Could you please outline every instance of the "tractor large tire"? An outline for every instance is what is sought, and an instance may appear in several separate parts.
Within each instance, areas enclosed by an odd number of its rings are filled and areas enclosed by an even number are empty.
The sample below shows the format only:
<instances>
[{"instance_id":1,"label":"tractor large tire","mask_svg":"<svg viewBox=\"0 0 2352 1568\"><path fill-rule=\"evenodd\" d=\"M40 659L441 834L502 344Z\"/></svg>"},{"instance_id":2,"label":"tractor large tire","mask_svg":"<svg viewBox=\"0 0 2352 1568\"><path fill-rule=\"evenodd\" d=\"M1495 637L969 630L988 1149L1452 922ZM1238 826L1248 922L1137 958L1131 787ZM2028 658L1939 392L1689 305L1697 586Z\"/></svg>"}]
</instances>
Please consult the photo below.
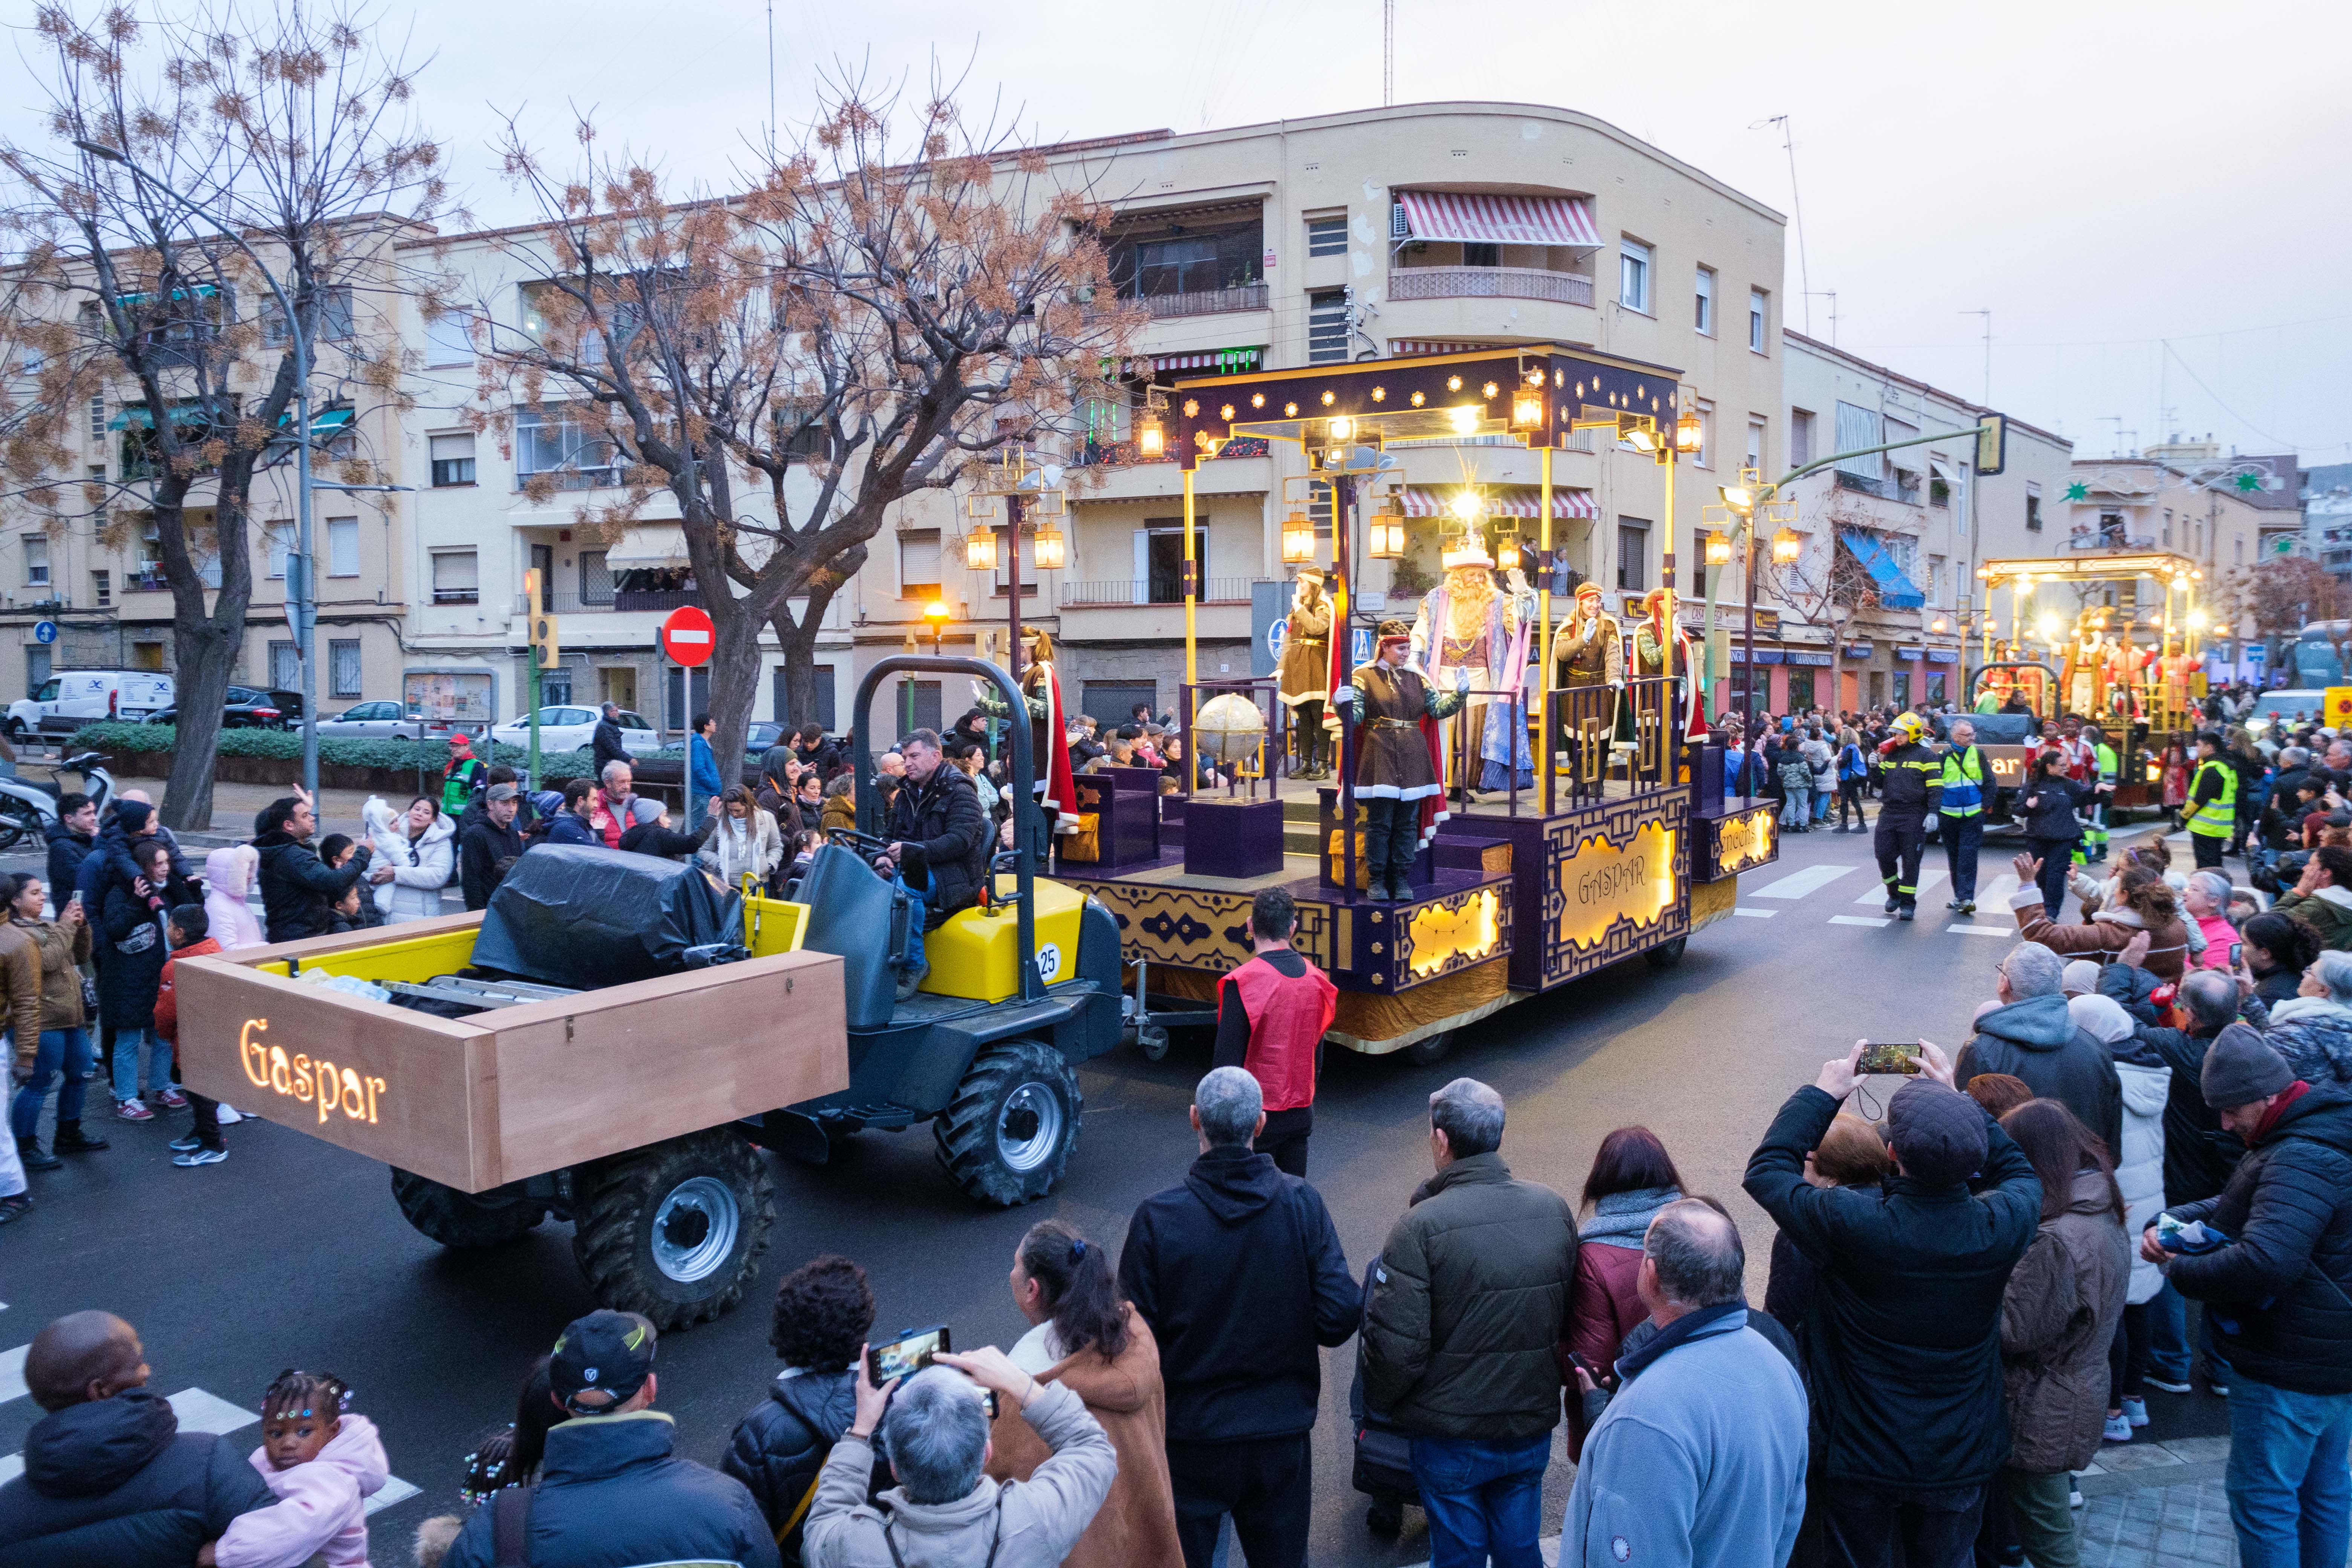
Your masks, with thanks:
<instances>
[{"instance_id":1,"label":"tractor large tire","mask_svg":"<svg viewBox=\"0 0 2352 1568\"><path fill-rule=\"evenodd\" d=\"M1083 1099L1073 1070L1059 1052L1039 1041L1019 1038L992 1044L977 1054L946 1111L933 1122L938 1160L961 1191L977 1202L1000 1206L1022 1205L1048 1194L1062 1178L1078 1135Z\"/></svg>"},{"instance_id":2,"label":"tractor large tire","mask_svg":"<svg viewBox=\"0 0 2352 1568\"><path fill-rule=\"evenodd\" d=\"M391 1169L391 1186L404 1217L418 1232L444 1246L455 1248L478 1248L503 1245L520 1239L539 1224L545 1215L545 1205L518 1197L501 1201L498 1190L483 1194L469 1194L403 1169Z\"/></svg>"},{"instance_id":3,"label":"tractor large tire","mask_svg":"<svg viewBox=\"0 0 2352 1568\"><path fill-rule=\"evenodd\" d=\"M735 1307L757 1272L776 1215L772 1179L758 1150L730 1131L717 1129L687 1135L599 1163L581 1172L575 1213L574 1256L598 1302L608 1309L642 1313L665 1331L713 1319Z\"/></svg>"}]
</instances>

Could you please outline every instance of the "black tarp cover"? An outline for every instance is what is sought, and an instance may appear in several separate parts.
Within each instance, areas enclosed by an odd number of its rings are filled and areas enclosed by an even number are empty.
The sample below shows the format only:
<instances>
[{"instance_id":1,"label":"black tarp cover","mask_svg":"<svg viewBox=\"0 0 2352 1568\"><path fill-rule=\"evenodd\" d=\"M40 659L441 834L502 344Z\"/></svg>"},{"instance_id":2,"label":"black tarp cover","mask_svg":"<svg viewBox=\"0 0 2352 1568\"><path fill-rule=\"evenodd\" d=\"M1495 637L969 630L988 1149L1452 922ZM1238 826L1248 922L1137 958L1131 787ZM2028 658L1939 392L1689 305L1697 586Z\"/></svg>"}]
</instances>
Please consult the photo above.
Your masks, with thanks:
<instances>
[{"instance_id":1,"label":"black tarp cover","mask_svg":"<svg viewBox=\"0 0 2352 1568\"><path fill-rule=\"evenodd\" d=\"M601 988L684 972L688 948L742 941L743 911L740 894L719 889L709 877L683 863L597 847L541 844L520 857L492 895L472 954L475 966L511 976L578 990Z\"/></svg>"}]
</instances>

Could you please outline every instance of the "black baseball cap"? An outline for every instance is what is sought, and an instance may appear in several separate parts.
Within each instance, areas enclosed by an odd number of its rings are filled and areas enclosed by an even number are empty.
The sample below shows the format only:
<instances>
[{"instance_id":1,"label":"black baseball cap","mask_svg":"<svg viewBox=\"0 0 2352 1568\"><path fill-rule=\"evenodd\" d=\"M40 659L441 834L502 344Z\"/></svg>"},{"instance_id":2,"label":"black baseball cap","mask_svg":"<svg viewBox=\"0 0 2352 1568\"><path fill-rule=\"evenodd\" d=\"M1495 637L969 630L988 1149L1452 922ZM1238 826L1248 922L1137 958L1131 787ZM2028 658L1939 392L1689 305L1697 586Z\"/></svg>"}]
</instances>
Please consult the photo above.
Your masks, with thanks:
<instances>
[{"instance_id":1,"label":"black baseball cap","mask_svg":"<svg viewBox=\"0 0 2352 1568\"><path fill-rule=\"evenodd\" d=\"M635 1313L600 1309L570 1323L555 1343L550 1368L551 1385L558 1401L571 1413L583 1415L606 1413L635 1395L654 1370L658 1332L647 1318ZM609 1396L583 1405L578 1396L593 1392Z\"/></svg>"}]
</instances>

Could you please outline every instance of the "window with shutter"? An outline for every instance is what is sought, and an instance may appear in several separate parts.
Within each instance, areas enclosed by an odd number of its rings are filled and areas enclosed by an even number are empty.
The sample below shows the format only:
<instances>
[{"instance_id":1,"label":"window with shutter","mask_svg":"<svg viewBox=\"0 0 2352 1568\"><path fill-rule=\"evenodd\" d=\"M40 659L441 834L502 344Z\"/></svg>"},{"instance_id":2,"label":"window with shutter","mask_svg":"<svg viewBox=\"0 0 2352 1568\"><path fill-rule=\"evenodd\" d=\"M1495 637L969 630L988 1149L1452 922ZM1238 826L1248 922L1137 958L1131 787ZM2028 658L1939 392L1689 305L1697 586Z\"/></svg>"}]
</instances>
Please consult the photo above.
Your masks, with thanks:
<instances>
[{"instance_id":1,"label":"window with shutter","mask_svg":"<svg viewBox=\"0 0 2352 1568\"><path fill-rule=\"evenodd\" d=\"M471 432L430 436L431 483L436 489L476 484L476 437Z\"/></svg>"},{"instance_id":2,"label":"window with shutter","mask_svg":"<svg viewBox=\"0 0 2352 1568\"><path fill-rule=\"evenodd\" d=\"M1345 290L1328 290L1309 295L1307 359L1310 363L1343 363L1347 360L1349 337L1347 300Z\"/></svg>"},{"instance_id":3,"label":"window with shutter","mask_svg":"<svg viewBox=\"0 0 2352 1568\"><path fill-rule=\"evenodd\" d=\"M328 575L331 577L357 577L361 574L359 529L359 521L356 517L327 519L328 555Z\"/></svg>"},{"instance_id":4,"label":"window with shutter","mask_svg":"<svg viewBox=\"0 0 2352 1568\"><path fill-rule=\"evenodd\" d=\"M900 568L900 597L931 599L940 594L941 582L941 536L939 529L902 531L899 535Z\"/></svg>"},{"instance_id":5,"label":"window with shutter","mask_svg":"<svg viewBox=\"0 0 2352 1568\"><path fill-rule=\"evenodd\" d=\"M1348 222L1344 214L1310 217L1306 220L1307 254L1310 258L1342 255L1347 251Z\"/></svg>"},{"instance_id":6,"label":"window with shutter","mask_svg":"<svg viewBox=\"0 0 2352 1568\"><path fill-rule=\"evenodd\" d=\"M478 601L478 575L477 552L474 549L434 551L432 554L434 603L438 604L474 603Z\"/></svg>"}]
</instances>

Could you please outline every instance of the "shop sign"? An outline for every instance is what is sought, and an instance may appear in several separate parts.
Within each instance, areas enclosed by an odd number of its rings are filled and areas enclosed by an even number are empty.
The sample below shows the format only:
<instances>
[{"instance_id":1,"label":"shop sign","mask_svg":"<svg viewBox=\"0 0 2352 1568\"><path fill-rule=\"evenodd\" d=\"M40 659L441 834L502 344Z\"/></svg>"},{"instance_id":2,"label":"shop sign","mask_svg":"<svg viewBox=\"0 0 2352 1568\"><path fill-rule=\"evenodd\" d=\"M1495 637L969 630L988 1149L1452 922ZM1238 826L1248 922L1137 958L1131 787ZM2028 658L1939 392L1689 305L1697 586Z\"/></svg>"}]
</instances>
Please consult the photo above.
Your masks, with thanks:
<instances>
[{"instance_id":1,"label":"shop sign","mask_svg":"<svg viewBox=\"0 0 2352 1568\"><path fill-rule=\"evenodd\" d=\"M1913 661L1922 660L1927 651L1923 647L1909 647L1898 646L1894 650L1896 658L1901 660Z\"/></svg>"},{"instance_id":2,"label":"shop sign","mask_svg":"<svg viewBox=\"0 0 2352 1568\"><path fill-rule=\"evenodd\" d=\"M1786 662L1791 665L1820 668L1831 668L1834 661L1830 654L1806 651L1790 650L1786 655Z\"/></svg>"},{"instance_id":3,"label":"shop sign","mask_svg":"<svg viewBox=\"0 0 2352 1568\"><path fill-rule=\"evenodd\" d=\"M1931 647L1927 650L1927 661L1943 664L1958 664L1959 657L1958 650L1955 648L1942 647Z\"/></svg>"},{"instance_id":4,"label":"shop sign","mask_svg":"<svg viewBox=\"0 0 2352 1568\"><path fill-rule=\"evenodd\" d=\"M1867 659L1874 656L1874 645L1867 641L1847 643L1843 648L1843 657L1852 659Z\"/></svg>"},{"instance_id":5,"label":"shop sign","mask_svg":"<svg viewBox=\"0 0 2352 1568\"><path fill-rule=\"evenodd\" d=\"M1781 633L1781 621L1780 611L1759 607L1754 612L1754 624L1758 635L1778 638Z\"/></svg>"},{"instance_id":6,"label":"shop sign","mask_svg":"<svg viewBox=\"0 0 2352 1568\"><path fill-rule=\"evenodd\" d=\"M1785 662L1783 649L1759 647L1754 652L1754 660L1759 665L1780 664ZM1730 658L1733 663L1746 663L1748 653L1740 643L1735 642L1730 648Z\"/></svg>"},{"instance_id":7,"label":"shop sign","mask_svg":"<svg viewBox=\"0 0 2352 1568\"><path fill-rule=\"evenodd\" d=\"M1616 845L1600 834L1581 840L1573 855L1561 859L1559 871L1561 904L1558 931L1559 940L1589 950L1600 946L1621 920L1638 929L1656 926L1677 904L1675 873L1675 832L1655 819L1643 825L1623 846Z\"/></svg>"}]
</instances>

